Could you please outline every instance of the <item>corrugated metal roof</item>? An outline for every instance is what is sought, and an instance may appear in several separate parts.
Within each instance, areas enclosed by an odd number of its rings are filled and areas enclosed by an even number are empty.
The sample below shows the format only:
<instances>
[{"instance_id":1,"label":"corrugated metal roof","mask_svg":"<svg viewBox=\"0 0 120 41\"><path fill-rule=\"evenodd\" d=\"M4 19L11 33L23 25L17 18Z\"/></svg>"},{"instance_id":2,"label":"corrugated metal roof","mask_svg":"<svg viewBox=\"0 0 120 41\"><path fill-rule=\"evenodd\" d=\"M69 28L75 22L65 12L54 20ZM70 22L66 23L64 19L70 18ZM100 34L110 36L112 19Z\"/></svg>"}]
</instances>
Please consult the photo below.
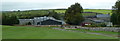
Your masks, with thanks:
<instances>
[{"instance_id":1,"label":"corrugated metal roof","mask_svg":"<svg viewBox=\"0 0 120 41\"><path fill-rule=\"evenodd\" d=\"M34 17L34 19L20 19L18 20L25 21L33 20L36 21L43 21L51 19L52 20L65 23L64 21L60 20L56 20L56 19L52 17L48 17L44 16L45 17Z\"/></svg>"},{"instance_id":2,"label":"corrugated metal roof","mask_svg":"<svg viewBox=\"0 0 120 41\"><path fill-rule=\"evenodd\" d=\"M110 15L108 14L100 14L96 15L98 17L96 18L103 17L110 17Z\"/></svg>"}]
</instances>

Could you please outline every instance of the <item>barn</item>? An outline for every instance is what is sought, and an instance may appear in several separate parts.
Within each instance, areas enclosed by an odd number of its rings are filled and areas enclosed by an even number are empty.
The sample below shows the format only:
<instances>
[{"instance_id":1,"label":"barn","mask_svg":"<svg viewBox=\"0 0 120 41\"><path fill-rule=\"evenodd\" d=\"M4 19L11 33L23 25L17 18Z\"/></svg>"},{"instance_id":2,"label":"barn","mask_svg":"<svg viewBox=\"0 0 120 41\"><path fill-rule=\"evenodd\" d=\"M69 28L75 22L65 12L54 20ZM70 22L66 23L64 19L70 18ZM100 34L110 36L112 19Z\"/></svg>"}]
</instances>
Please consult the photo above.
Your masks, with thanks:
<instances>
[{"instance_id":1,"label":"barn","mask_svg":"<svg viewBox=\"0 0 120 41\"><path fill-rule=\"evenodd\" d=\"M42 20L41 25L61 25L62 23L62 22L49 19L47 20L43 21Z\"/></svg>"},{"instance_id":2,"label":"barn","mask_svg":"<svg viewBox=\"0 0 120 41\"><path fill-rule=\"evenodd\" d=\"M34 19L19 19L19 24L22 25L26 25L28 24L31 25L29 24L34 25L61 25L66 24L64 21L60 20L56 20L56 19L52 17L48 17L44 16L45 17L34 17Z\"/></svg>"}]
</instances>

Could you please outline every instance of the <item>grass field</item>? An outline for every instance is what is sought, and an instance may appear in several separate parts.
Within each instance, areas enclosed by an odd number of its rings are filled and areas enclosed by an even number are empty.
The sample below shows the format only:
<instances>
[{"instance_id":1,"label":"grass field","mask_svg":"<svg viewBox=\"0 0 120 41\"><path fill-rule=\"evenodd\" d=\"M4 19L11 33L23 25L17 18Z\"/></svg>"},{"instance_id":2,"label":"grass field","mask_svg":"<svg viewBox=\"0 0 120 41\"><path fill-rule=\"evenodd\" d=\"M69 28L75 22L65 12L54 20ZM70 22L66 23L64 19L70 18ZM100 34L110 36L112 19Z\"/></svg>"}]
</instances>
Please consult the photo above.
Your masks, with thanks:
<instances>
[{"instance_id":1,"label":"grass field","mask_svg":"<svg viewBox=\"0 0 120 41\"><path fill-rule=\"evenodd\" d=\"M2 25L0 25L0 40L2 40Z\"/></svg>"},{"instance_id":2,"label":"grass field","mask_svg":"<svg viewBox=\"0 0 120 41\"><path fill-rule=\"evenodd\" d=\"M94 13L82 13L83 16L96 16L96 14Z\"/></svg>"},{"instance_id":3,"label":"grass field","mask_svg":"<svg viewBox=\"0 0 120 41\"><path fill-rule=\"evenodd\" d=\"M48 16L49 15L48 11L50 10L30 10L26 11L19 11L7 12L3 12L4 17L6 14L6 16L10 16L14 15L21 19L28 18L26 19L37 17ZM112 14L111 11L112 10L107 10L95 9L84 9L84 12L96 12L94 13L86 13L84 14L83 12L83 16L95 16L97 12L98 13L108 14L108 13ZM56 11L54 12L61 13L65 13L66 10L60 10L52 9ZM65 14L60 14L61 17L65 16L63 15Z\"/></svg>"},{"instance_id":4,"label":"grass field","mask_svg":"<svg viewBox=\"0 0 120 41\"><path fill-rule=\"evenodd\" d=\"M52 29L49 27L36 27L22 26L3 26L2 30L3 28L3 37L1 38L6 39L117 39L113 37L102 36L102 35L89 34L76 32L66 31L64 31Z\"/></svg>"},{"instance_id":5,"label":"grass field","mask_svg":"<svg viewBox=\"0 0 120 41\"><path fill-rule=\"evenodd\" d=\"M112 10L108 10L96 9L84 9L84 12L94 12L106 14L110 13L110 15ZM66 10L55 10L56 12L61 13L65 13Z\"/></svg>"},{"instance_id":6,"label":"grass field","mask_svg":"<svg viewBox=\"0 0 120 41\"><path fill-rule=\"evenodd\" d=\"M115 32L107 31L94 31L82 29L65 29L68 30L79 31L84 32L88 32L99 33L110 35L116 35L117 37L118 33L119 32Z\"/></svg>"},{"instance_id":7,"label":"grass field","mask_svg":"<svg viewBox=\"0 0 120 41\"><path fill-rule=\"evenodd\" d=\"M106 14L110 13L111 15L112 10L108 10L96 9L85 9L84 12L94 12Z\"/></svg>"}]
</instances>

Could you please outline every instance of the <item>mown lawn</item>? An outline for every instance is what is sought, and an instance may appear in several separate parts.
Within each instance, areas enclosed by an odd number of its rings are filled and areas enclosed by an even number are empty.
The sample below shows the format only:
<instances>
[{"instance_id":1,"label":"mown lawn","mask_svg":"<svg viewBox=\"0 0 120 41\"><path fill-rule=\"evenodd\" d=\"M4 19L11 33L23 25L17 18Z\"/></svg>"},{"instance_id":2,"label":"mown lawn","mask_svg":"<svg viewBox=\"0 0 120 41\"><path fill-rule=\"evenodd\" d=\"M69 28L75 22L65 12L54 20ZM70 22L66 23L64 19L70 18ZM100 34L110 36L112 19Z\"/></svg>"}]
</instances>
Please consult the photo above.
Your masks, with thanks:
<instances>
[{"instance_id":1,"label":"mown lawn","mask_svg":"<svg viewBox=\"0 0 120 41\"><path fill-rule=\"evenodd\" d=\"M114 32L108 31L95 31L82 29L67 29L65 30L70 30L82 32L88 32L99 33L109 35L113 35L117 36L118 34L118 32Z\"/></svg>"},{"instance_id":2,"label":"mown lawn","mask_svg":"<svg viewBox=\"0 0 120 41\"><path fill-rule=\"evenodd\" d=\"M6 39L117 39L114 37L110 37L98 35L92 34L81 33L77 32L65 31L58 30L52 29L49 27L36 27L22 26L3 26L2 30L3 32L2 31L3 37L1 38Z\"/></svg>"},{"instance_id":3,"label":"mown lawn","mask_svg":"<svg viewBox=\"0 0 120 41\"><path fill-rule=\"evenodd\" d=\"M2 40L2 25L0 25L0 40Z\"/></svg>"}]
</instances>

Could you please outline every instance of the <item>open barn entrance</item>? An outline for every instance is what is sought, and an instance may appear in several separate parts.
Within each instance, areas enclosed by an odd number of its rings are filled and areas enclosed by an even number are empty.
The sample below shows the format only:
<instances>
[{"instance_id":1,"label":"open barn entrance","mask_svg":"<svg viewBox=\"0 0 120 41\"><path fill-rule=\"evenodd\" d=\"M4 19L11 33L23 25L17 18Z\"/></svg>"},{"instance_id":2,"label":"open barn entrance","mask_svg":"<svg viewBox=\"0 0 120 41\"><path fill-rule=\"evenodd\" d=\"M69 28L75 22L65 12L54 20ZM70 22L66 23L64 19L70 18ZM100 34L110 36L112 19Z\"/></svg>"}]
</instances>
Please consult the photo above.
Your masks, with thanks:
<instances>
[{"instance_id":1,"label":"open barn entrance","mask_svg":"<svg viewBox=\"0 0 120 41\"><path fill-rule=\"evenodd\" d=\"M26 23L26 25L32 25L31 22L27 22L29 23Z\"/></svg>"},{"instance_id":2,"label":"open barn entrance","mask_svg":"<svg viewBox=\"0 0 120 41\"><path fill-rule=\"evenodd\" d=\"M44 21L41 22L41 25L62 25L62 22L54 21L56 20L49 20L51 19Z\"/></svg>"}]
</instances>

